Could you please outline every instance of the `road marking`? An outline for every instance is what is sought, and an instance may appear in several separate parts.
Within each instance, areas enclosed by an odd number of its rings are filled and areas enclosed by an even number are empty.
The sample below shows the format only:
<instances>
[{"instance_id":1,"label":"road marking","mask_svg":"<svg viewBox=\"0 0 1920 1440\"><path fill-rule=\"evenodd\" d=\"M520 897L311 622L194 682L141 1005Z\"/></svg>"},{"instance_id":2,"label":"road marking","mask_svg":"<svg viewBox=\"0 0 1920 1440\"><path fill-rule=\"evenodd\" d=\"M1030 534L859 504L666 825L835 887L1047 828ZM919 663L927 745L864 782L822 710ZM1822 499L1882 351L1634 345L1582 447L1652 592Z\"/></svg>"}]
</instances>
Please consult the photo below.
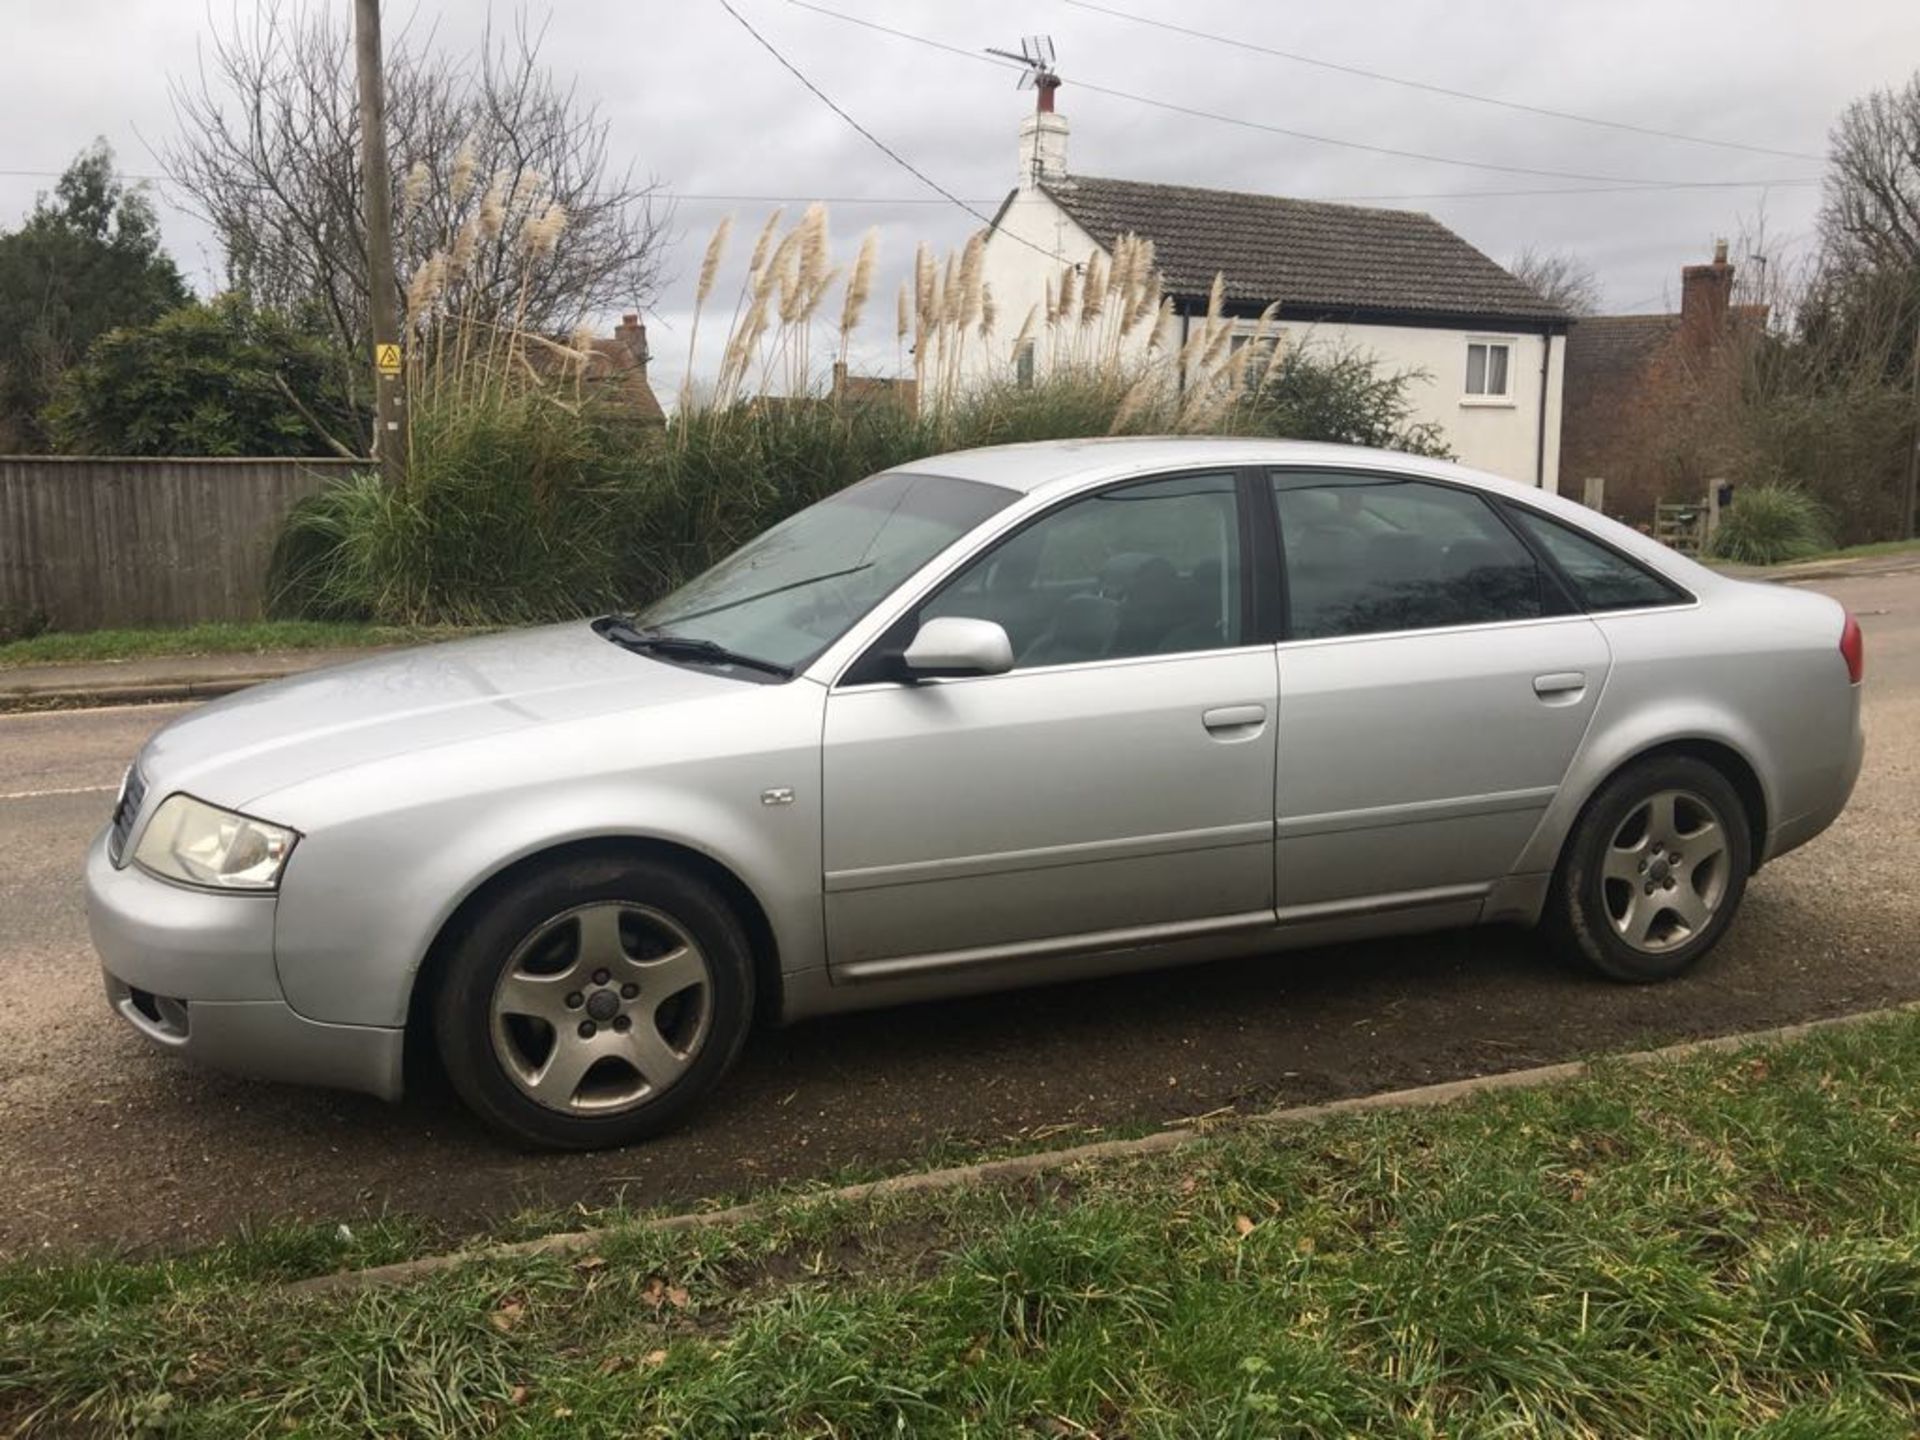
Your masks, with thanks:
<instances>
[{"instance_id":1,"label":"road marking","mask_svg":"<svg viewBox=\"0 0 1920 1440\"><path fill-rule=\"evenodd\" d=\"M118 790L118 784L104 784L4 793L0 793L0 802L97 793L112 793Z\"/></svg>"}]
</instances>

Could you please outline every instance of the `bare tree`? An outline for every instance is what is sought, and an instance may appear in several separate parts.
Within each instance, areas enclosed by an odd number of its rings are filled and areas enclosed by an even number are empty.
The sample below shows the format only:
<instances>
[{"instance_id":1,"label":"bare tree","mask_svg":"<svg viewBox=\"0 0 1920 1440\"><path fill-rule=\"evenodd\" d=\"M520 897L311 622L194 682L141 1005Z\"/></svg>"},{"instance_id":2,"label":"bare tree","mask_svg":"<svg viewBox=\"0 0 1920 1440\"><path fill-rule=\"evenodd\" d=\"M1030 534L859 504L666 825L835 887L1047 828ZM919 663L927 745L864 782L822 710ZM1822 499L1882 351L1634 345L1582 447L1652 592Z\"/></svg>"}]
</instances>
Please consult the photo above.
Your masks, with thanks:
<instances>
[{"instance_id":1,"label":"bare tree","mask_svg":"<svg viewBox=\"0 0 1920 1440\"><path fill-rule=\"evenodd\" d=\"M1546 300L1577 316L1597 313L1601 302L1601 289L1596 274L1589 263L1570 252L1538 250L1530 246L1521 251L1508 266L1510 272Z\"/></svg>"},{"instance_id":2,"label":"bare tree","mask_svg":"<svg viewBox=\"0 0 1920 1440\"><path fill-rule=\"evenodd\" d=\"M1829 168L1824 183L1821 231L1830 260L1848 269L1888 269L1912 274L1920 271L1920 75L1918 71L1903 87L1876 91L1850 104L1835 127L1830 140Z\"/></svg>"},{"instance_id":3,"label":"bare tree","mask_svg":"<svg viewBox=\"0 0 1920 1440\"><path fill-rule=\"evenodd\" d=\"M483 324L504 321L546 331L569 329L590 314L643 307L658 290L664 225L657 184L611 167L606 126L596 106L556 83L538 60L543 34L521 18L506 36L487 31L477 55L458 59L434 50L431 37L398 36L387 52L388 143L395 194L397 286L417 314L424 290L440 313ZM362 225L351 36L330 7L307 0L240 4L192 78L171 85L181 135L162 155L166 170L217 230L226 249L230 282L259 303L318 313L344 346L363 354L369 337L367 259Z\"/></svg>"}]
</instances>

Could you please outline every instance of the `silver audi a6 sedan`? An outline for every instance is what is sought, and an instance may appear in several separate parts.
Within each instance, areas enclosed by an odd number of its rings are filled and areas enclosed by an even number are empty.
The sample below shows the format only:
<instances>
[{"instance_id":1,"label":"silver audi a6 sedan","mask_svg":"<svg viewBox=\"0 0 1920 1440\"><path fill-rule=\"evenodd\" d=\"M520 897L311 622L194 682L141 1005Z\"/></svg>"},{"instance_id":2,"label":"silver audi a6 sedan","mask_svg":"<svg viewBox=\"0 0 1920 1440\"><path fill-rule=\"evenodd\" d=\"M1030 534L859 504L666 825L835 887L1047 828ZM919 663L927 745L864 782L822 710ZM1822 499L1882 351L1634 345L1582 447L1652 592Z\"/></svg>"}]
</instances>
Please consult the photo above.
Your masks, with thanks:
<instances>
[{"instance_id":1,"label":"silver audi a6 sedan","mask_svg":"<svg viewBox=\"0 0 1920 1440\"><path fill-rule=\"evenodd\" d=\"M238 1072L399 1095L407 1046L432 1047L462 1097L495 1128L530 1142L579 1147L630 1142L684 1116L728 1070L753 1022L1395 932L1492 922L1532 924L1612 978L1651 981L1681 972L1721 938L1755 869L1823 831L1844 807L1862 759L1860 630L1829 598L1721 577L1576 504L1447 464L1341 447L1263 441L1144 439L1045 444L944 455L874 476L796 514L645 612L417 649L249 690L178 719L145 746L86 865L91 926L112 1007L151 1042Z\"/></svg>"}]
</instances>

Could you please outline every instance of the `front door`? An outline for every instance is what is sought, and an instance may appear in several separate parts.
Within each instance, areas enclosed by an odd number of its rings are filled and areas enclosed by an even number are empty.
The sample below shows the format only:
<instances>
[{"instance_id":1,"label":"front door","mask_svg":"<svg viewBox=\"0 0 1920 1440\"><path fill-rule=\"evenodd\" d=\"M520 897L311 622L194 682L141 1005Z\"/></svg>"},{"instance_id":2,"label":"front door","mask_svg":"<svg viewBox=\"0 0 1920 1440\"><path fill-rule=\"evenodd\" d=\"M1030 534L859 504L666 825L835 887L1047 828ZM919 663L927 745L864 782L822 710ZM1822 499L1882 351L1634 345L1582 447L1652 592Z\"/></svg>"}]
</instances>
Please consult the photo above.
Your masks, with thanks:
<instances>
[{"instance_id":1,"label":"front door","mask_svg":"<svg viewBox=\"0 0 1920 1440\"><path fill-rule=\"evenodd\" d=\"M1277 777L1277 902L1282 915L1472 899L1511 870L1573 761L1609 672L1611 653L1598 627L1577 610L1487 501L1470 489L1388 476L1282 472L1274 477L1288 599L1287 639L1279 648L1282 700Z\"/></svg>"},{"instance_id":2,"label":"front door","mask_svg":"<svg viewBox=\"0 0 1920 1440\"><path fill-rule=\"evenodd\" d=\"M991 619L1008 629L1016 664L1008 674L917 682L842 685L828 700L823 763L825 898L829 957L837 978L862 978L1175 938L1271 920L1276 657L1270 644L1253 643L1244 501L1233 473L1205 473L1127 484L1073 500L1033 521L966 567L896 628L895 641L935 614Z\"/></svg>"}]
</instances>

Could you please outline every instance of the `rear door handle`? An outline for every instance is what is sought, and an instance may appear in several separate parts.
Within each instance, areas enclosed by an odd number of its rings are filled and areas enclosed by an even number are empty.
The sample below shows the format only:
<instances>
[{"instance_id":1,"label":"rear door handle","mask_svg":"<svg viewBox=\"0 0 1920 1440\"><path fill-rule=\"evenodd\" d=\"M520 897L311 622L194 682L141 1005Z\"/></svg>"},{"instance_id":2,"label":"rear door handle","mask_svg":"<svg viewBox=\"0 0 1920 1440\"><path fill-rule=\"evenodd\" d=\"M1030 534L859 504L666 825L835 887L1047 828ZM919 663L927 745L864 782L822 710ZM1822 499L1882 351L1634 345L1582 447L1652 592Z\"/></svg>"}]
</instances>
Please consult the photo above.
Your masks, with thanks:
<instances>
[{"instance_id":1,"label":"rear door handle","mask_svg":"<svg viewBox=\"0 0 1920 1440\"><path fill-rule=\"evenodd\" d=\"M1264 705L1253 703L1212 708L1203 712L1202 718L1203 724L1208 731L1216 734L1244 730L1264 724L1268 712Z\"/></svg>"},{"instance_id":2,"label":"rear door handle","mask_svg":"<svg viewBox=\"0 0 1920 1440\"><path fill-rule=\"evenodd\" d=\"M1579 692L1586 688L1587 678L1583 671L1565 671L1537 675L1533 681L1533 688L1536 695L1543 697Z\"/></svg>"}]
</instances>

